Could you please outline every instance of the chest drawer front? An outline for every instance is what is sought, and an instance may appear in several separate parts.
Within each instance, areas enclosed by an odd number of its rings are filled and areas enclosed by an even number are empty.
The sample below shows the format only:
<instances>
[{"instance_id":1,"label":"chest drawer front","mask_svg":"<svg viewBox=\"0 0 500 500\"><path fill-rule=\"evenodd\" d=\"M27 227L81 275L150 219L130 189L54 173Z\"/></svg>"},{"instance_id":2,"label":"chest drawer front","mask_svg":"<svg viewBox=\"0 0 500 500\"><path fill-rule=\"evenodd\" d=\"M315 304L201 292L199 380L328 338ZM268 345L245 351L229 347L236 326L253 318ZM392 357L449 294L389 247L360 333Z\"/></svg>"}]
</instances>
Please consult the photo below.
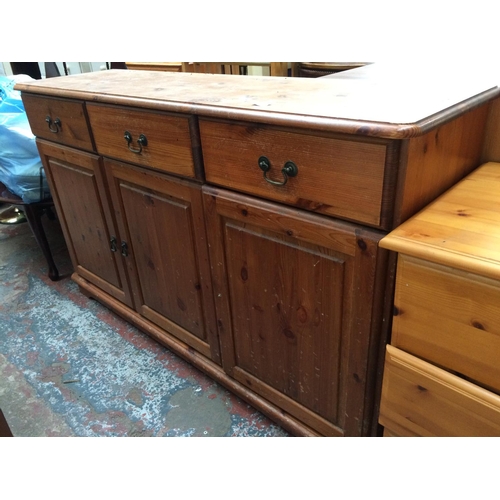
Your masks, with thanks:
<instances>
[{"instance_id":1,"label":"chest drawer front","mask_svg":"<svg viewBox=\"0 0 500 500\"><path fill-rule=\"evenodd\" d=\"M349 141L284 131L258 125L237 125L200 119L200 127L206 179L211 183L320 213L337 216L377 226L381 220L386 149L386 144ZM282 182L285 178L281 171L287 162L292 161L297 167L297 175L288 179L285 185L275 185L265 180L263 171L259 166L259 160L264 155L272 168L265 174L271 181Z\"/></svg>"},{"instance_id":2,"label":"chest drawer front","mask_svg":"<svg viewBox=\"0 0 500 500\"><path fill-rule=\"evenodd\" d=\"M83 101L77 101L39 96L23 93L22 97L25 108L32 131L35 136L59 143L91 151L93 148L93 144Z\"/></svg>"},{"instance_id":3,"label":"chest drawer front","mask_svg":"<svg viewBox=\"0 0 500 500\"><path fill-rule=\"evenodd\" d=\"M399 348L451 371L456 372L495 392L500 392L500 367L498 361L500 350L500 282L458 270L400 254L398 258L397 282L395 296L395 315L393 323L392 344Z\"/></svg>"},{"instance_id":4,"label":"chest drawer front","mask_svg":"<svg viewBox=\"0 0 500 500\"><path fill-rule=\"evenodd\" d=\"M392 346L387 345L379 422L388 430L387 435L413 436L500 436L500 400L499 396L453 375Z\"/></svg>"},{"instance_id":5,"label":"chest drawer front","mask_svg":"<svg viewBox=\"0 0 500 500\"><path fill-rule=\"evenodd\" d=\"M189 117L171 115L143 110L130 109L114 106L88 104L87 109L98 153L105 156L122 160L181 176L192 178L196 177L195 172L189 123Z\"/></svg>"}]
</instances>

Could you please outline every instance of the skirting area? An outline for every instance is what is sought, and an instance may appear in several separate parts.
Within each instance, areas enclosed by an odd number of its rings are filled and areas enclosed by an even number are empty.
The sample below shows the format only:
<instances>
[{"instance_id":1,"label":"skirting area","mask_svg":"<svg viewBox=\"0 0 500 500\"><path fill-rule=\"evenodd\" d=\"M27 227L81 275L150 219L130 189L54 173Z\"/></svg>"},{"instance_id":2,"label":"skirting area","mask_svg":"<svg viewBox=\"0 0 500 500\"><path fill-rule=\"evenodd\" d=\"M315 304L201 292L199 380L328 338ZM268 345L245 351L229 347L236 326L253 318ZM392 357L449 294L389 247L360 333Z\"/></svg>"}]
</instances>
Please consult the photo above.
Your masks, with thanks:
<instances>
[{"instance_id":1,"label":"skirting area","mask_svg":"<svg viewBox=\"0 0 500 500\"><path fill-rule=\"evenodd\" d=\"M174 354L122 320L100 304L83 296L69 277L72 269L58 222L42 217L61 277L57 283L47 278L47 265L27 223L0 226L0 406L15 436L287 436L286 432Z\"/></svg>"}]
</instances>

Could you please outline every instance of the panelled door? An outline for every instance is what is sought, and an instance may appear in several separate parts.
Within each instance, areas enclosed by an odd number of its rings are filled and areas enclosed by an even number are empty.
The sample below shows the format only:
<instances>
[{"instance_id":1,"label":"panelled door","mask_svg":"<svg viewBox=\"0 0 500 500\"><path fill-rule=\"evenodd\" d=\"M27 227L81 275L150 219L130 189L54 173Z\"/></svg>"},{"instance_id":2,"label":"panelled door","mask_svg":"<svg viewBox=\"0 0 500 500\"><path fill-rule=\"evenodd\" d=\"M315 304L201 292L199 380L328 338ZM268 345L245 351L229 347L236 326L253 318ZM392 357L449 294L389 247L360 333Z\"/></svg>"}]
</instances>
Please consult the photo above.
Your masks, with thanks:
<instances>
[{"instance_id":1,"label":"panelled door","mask_svg":"<svg viewBox=\"0 0 500 500\"><path fill-rule=\"evenodd\" d=\"M128 306L134 307L119 246L120 236L117 231L105 184L101 158L95 155L38 139L37 143L40 155L51 187L51 191L75 270L79 275Z\"/></svg>"},{"instance_id":2,"label":"panelled door","mask_svg":"<svg viewBox=\"0 0 500 500\"><path fill-rule=\"evenodd\" d=\"M220 356L213 301L205 226L203 214L201 188L198 184L105 158L104 164L117 221L124 239L120 244L127 256L125 260L130 278L137 312L208 357L219 363Z\"/></svg>"},{"instance_id":3,"label":"panelled door","mask_svg":"<svg viewBox=\"0 0 500 500\"><path fill-rule=\"evenodd\" d=\"M379 328L375 315L374 297L379 297L382 284L378 283L375 271L379 257L377 242L382 235L378 232L223 190L204 186L204 194L219 334L224 369L239 382L281 407L285 411L326 435L362 435L372 416L367 413L366 399L374 378L372 340Z\"/></svg>"}]
</instances>

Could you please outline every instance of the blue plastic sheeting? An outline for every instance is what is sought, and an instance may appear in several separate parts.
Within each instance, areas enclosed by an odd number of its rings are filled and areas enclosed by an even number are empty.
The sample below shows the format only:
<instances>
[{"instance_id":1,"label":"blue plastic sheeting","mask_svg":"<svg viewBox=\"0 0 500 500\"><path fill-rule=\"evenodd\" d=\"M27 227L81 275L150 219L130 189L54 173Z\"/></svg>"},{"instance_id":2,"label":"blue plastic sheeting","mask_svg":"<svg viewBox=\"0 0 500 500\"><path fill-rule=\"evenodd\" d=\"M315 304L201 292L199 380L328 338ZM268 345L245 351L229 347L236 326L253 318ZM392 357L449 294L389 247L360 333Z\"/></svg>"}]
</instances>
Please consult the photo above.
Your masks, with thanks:
<instances>
[{"instance_id":1,"label":"blue plastic sheeting","mask_svg":"<svg viewBox=\"0 0 500 500\"><path fill-rule=\"evenodd\" d=\"M0 181L13 193L20 197L26 203L32 203L51 197L36 144L35 137L31 130L19 91L14 90L15 79L0 75Z\"/></svg>"}]
</instances>

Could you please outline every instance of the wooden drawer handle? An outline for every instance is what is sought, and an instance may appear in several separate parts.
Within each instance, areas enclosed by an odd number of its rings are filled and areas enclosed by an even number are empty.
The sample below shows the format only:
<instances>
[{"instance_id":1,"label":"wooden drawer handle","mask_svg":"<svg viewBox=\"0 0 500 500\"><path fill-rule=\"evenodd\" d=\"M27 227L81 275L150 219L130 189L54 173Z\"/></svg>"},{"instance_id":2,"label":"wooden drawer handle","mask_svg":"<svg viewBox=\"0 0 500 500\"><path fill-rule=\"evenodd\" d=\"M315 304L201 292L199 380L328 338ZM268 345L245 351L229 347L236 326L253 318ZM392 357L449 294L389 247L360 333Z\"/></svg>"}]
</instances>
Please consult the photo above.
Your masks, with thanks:
<instances>
[{"instance_id":1,"label":"wooden drawer handle","mask_svg":"<svg viewBox=\"0 0 500 500\"><path fill-rule=\"evenodd\" d=\"M148 144L147 138L144 134L140 134L139 139L138 137L137 142L139 146L139 148L135 148L131 147L132 140L132 135L127 131L124 132L124 137L127 142L128 148L128 149L134 153L139 154L142 152L142 148Z\"/></svg>"},{"instance_id":2,"label":"wooden drawer handle","mask_svg":"<svg viewBox=\"0 0 500 500\"><path fill-rule=\"evenodd\" d=\"M53 133L57 133L60 131L61 127L61 122L59 118L56 118L53 122L51 116L49 115L48 114L45 120L47 122L49 130Z\"/></svg>"},{"instance_id":3,"label":"wooden drawer handle","mask_svg":"<svg viewBox=\"0 0 500 500\"><path fill-rule=\"evenodd\" d=\"M269 183L273 185L280 186L284 186L287 182L289 177L293 177L297 176L298 172L298 168L295 163L291 161L287 161L281 171L283 175L283 181L276 181L271 179L267 177L267 173L271 168L271 164L269 160L266 156L261 156L258 161L259 168L264 172L264 179Z\"/></svg>"}]
</instances>

